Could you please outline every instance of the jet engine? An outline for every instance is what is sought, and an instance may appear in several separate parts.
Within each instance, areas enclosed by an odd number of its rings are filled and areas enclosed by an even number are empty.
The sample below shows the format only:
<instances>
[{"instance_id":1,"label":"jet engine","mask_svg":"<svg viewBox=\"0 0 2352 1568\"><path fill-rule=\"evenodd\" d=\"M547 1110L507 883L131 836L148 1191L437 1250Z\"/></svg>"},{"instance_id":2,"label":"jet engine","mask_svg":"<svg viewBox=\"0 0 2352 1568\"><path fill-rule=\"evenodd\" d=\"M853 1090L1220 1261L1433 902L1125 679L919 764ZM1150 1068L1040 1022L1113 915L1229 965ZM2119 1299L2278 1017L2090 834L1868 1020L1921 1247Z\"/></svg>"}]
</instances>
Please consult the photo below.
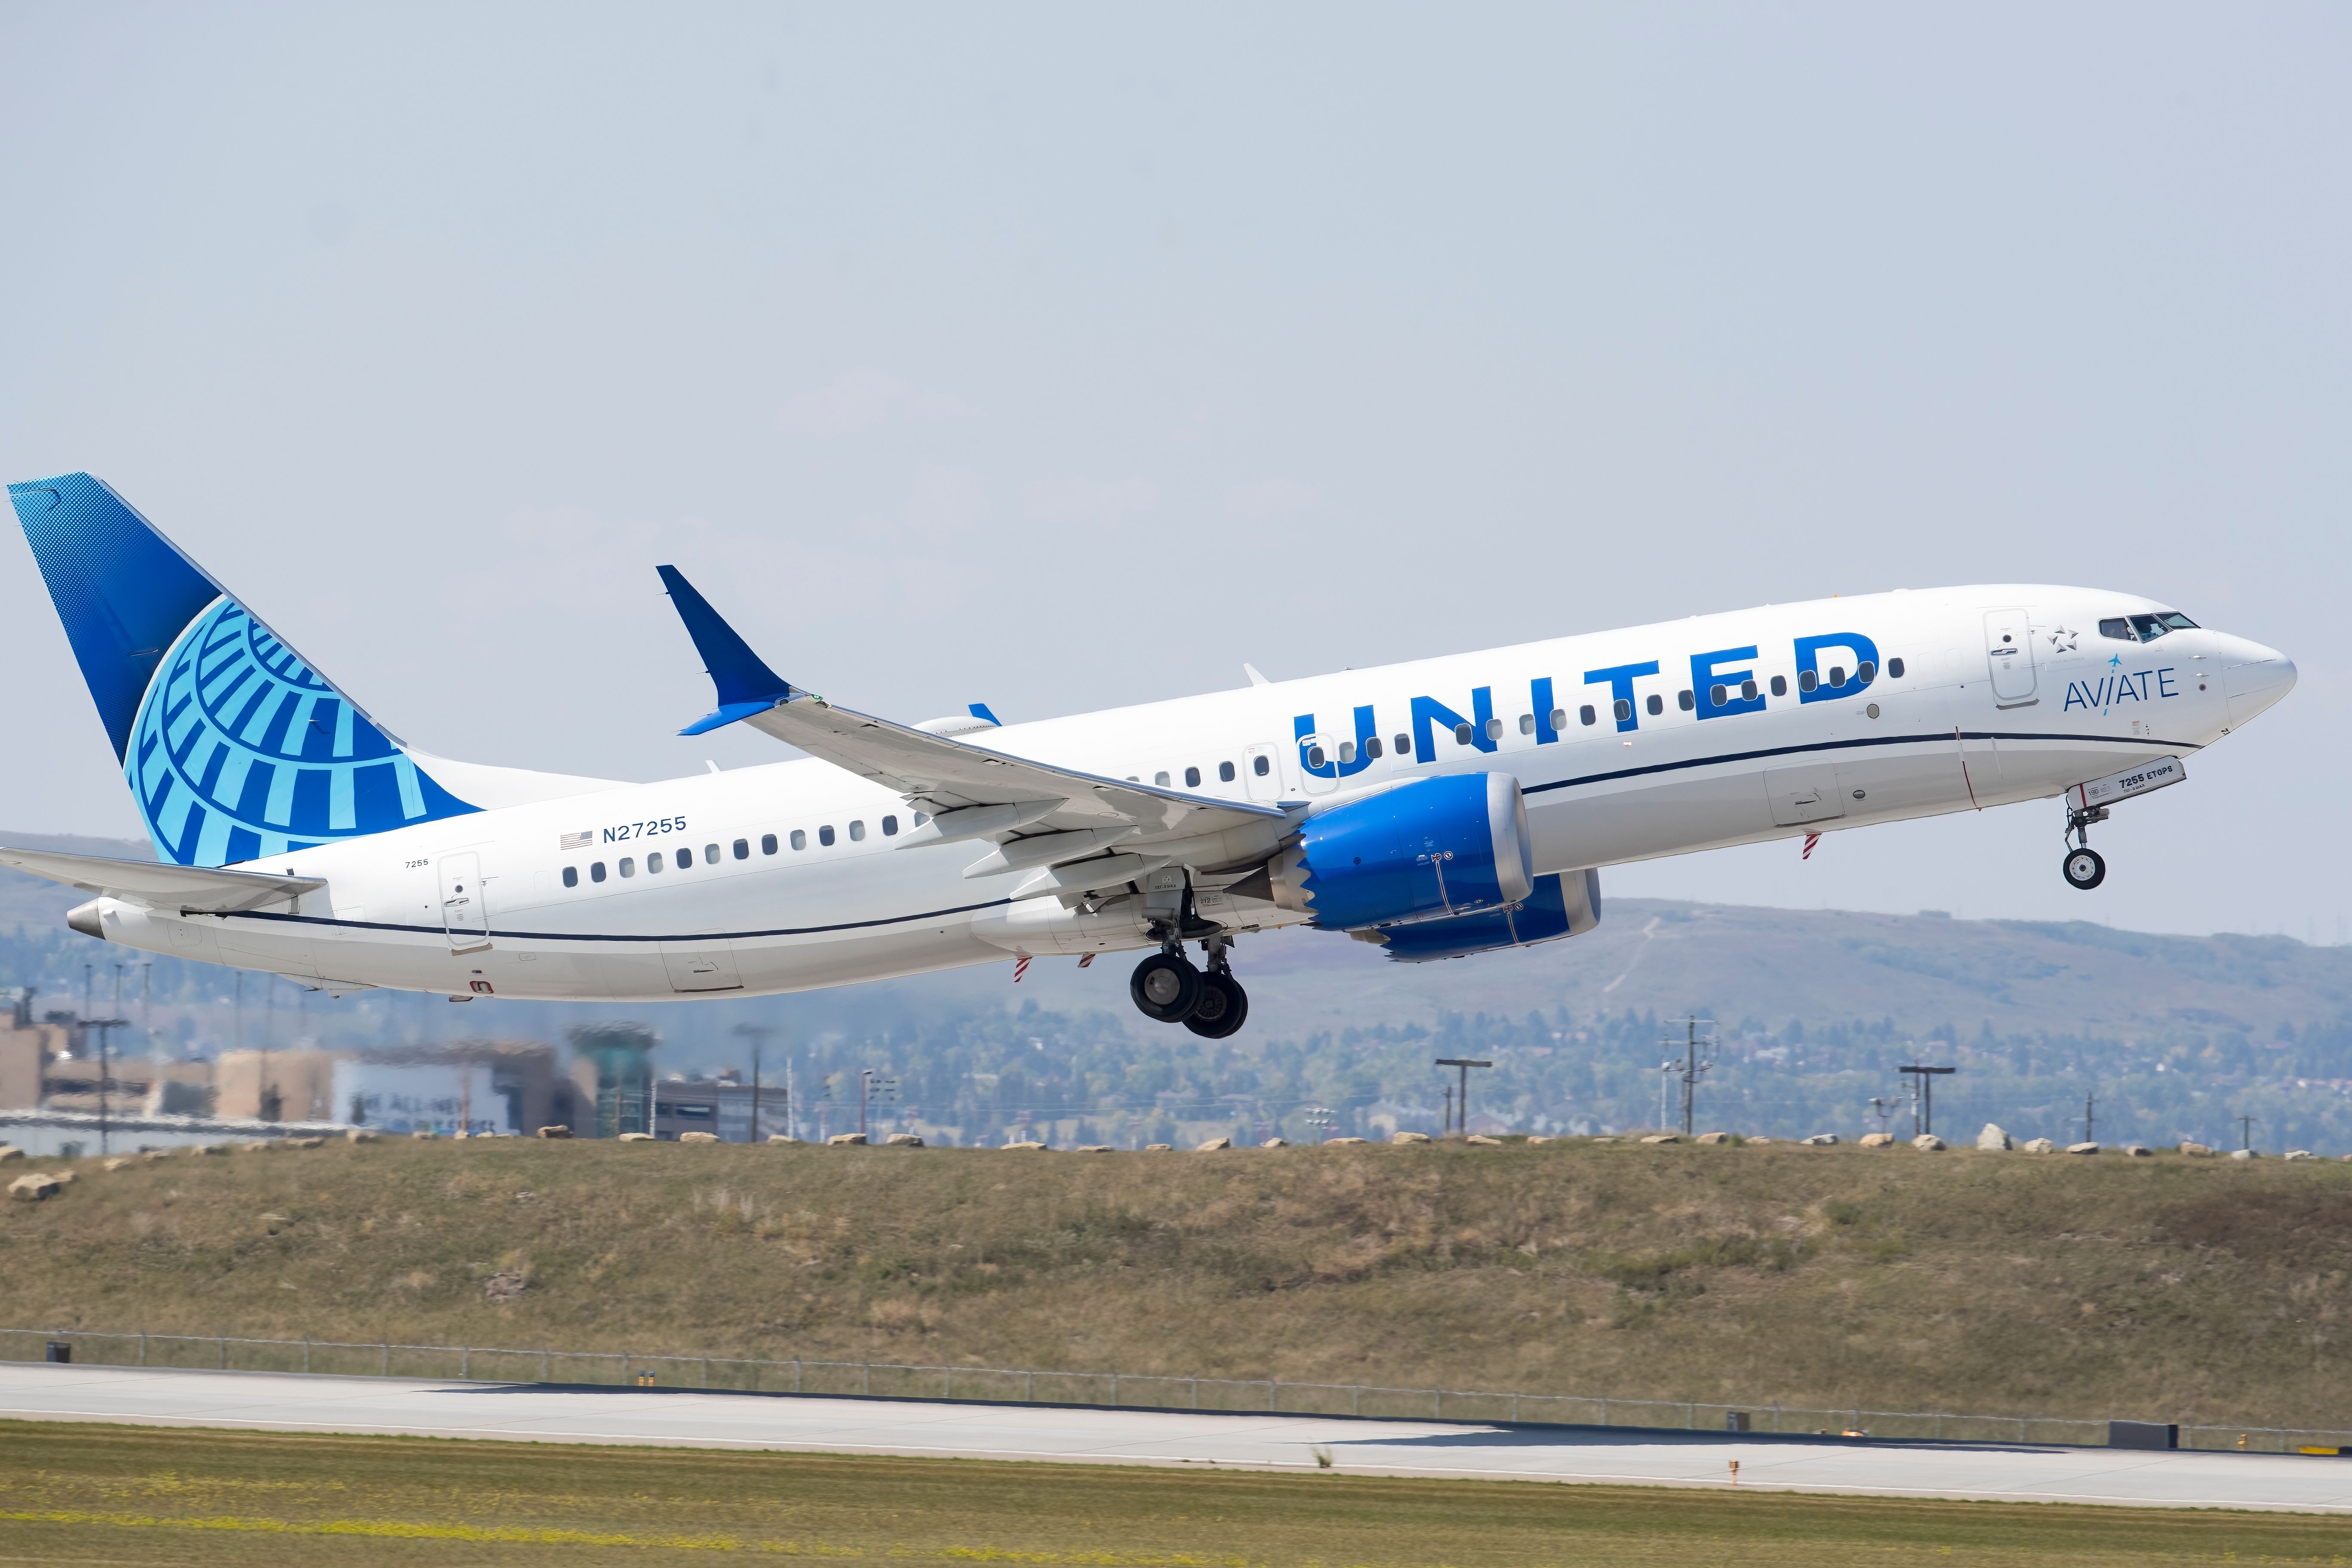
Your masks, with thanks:
<instances>
[{"instance_id":1,"label":"jet engine","mask_svg":"<svg viewBox=\"0 0 2352 1568\"><path fill-rule=\"evenodd\" d=\"M1355 931L1442 920L1521 904L1536 890L1525 805L1517 780L1507 773L1486 772L1420 779L1328 806L1306 819L1297 843L1232 890L1306 913L1319 929Z\"/></svg>"}]
</instances>

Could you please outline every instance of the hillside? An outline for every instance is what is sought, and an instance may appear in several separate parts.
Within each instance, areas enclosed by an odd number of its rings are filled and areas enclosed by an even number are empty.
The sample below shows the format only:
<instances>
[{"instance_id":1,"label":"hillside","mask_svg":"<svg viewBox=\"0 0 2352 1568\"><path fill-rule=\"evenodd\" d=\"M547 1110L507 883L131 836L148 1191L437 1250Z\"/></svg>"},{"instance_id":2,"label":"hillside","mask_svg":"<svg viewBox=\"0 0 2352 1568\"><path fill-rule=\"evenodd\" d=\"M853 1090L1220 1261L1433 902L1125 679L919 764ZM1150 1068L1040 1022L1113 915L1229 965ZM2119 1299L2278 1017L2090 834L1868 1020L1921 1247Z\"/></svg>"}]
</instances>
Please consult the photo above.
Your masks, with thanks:
<instances>
[{"instance_id":1,"label":"hillside","mask_svg":"<svg viewBox=\"0 0 2352 1568\"><path fill-rule=\"evenodd\" d=\"M0 1325L888 1361L1819 1405L2334 1426L2352 1402L2339 1285L2352 1271L2352 1165L2208 1160L1576 1142L1116 1153L502 1142L349 1145L80 1168L82 1179L52 1202L0 1208Z\"/></svg>"}]
</instances>

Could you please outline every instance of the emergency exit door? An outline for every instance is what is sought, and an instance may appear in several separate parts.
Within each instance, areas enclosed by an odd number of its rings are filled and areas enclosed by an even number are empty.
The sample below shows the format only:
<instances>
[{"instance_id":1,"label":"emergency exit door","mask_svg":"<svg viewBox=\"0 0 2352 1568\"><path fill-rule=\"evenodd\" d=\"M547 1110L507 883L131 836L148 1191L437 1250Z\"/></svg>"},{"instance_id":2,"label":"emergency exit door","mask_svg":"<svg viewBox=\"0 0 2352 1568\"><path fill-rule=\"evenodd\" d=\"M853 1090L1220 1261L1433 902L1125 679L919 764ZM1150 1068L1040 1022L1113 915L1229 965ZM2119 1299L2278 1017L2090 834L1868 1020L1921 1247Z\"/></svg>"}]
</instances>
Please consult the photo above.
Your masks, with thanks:
<instances>
[{"instance_id":1,"label":"emergency exit door","mask_svg":"<svg viewBox=\"0 0 2352 1568\"><path fill-rule=\"evenodd\" d=\"M2031 705L2035 700L2037 679L2027 613L2020 607L1990 611L1985 617L1988 658L1996 704L2004 707Z\"/></svg>"},{"instance_id":2,"label":"emergency exit door","mask_svg":"<svg viewBox=\"0 0 2352 1568\"><path fill-rule=\"evenodd\" d=\"M469 852L442 856L437 863L444 924L452 952L474 951L490 946L487 901L482 889L478 854Z\"/></svg>"}]
</instances>

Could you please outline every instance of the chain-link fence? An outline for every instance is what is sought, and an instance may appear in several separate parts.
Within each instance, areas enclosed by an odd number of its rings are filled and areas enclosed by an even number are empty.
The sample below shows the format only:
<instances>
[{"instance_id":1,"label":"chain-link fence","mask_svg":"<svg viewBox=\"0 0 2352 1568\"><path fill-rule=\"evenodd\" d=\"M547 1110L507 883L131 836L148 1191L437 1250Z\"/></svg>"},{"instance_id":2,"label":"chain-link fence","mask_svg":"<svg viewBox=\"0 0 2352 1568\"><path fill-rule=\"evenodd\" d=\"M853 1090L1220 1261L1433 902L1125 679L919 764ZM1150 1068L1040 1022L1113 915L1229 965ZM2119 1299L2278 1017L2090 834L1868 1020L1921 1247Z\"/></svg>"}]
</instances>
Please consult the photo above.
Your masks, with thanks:
<instances>
[{"instance_id":1,"label":"chain-link fence","mask_svg":"<svg viewBox=\"0 0 2352 1568\"><path fill-rule=\"evenodd\" d=\"M277 1339L64 1330L0 1329L0 1361L61 1359L89 1364L575 1385L596 1385L956 1401L1571 1426L1724 1433L1777 1434L2043 1446L2105 1446L2105 1420L1643 1399L1222 1378L854 1362ZM2181 1426L2181 1448L2274 1452L2352 1449L2352 1430L2245 1426Z\"/></svg>"}]
</instances>

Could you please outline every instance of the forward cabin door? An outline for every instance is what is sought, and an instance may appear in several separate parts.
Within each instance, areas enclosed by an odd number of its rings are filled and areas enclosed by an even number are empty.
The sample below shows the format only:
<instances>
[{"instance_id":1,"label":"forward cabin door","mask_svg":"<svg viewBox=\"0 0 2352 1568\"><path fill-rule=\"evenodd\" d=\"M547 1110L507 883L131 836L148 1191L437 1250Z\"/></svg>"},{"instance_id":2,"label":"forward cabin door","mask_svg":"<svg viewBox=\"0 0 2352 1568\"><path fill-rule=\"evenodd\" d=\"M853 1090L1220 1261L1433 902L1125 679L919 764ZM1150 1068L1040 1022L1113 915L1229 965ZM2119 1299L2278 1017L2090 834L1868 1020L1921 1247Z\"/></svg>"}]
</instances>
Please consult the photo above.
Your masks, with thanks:
<instances>
[{"instance_id":1,"label":"forward cabin door","mask_svg":"<svg viewBox=\"0 0 2352 1568\"><path fill-rule=\"evenodd\" d=\"M441 856L437 863L442 915L451 951L459 954L490 946L487 901L481 884L479 854L468 852Z\"/></svg>"},{"instance_id":2,"label":"forward cabin door","mask_svg":"<svg viewBox=\"0 0 2352 1568\"><path fill-rule=\"evenodd\" d=\"M1282 799L1281 760L1278 748L1269 745L1254 745L1247 748L1244 762L1244 773L1248 798L1256 802L1274 803Z\"/></svg>"},{"instance_id":3,"label":"forward cabin door","mask_svg":"<svg viewBox=\"0 0 2352 1568\"><path fill-rule=\"evenodd\" d=\"M2021 607L1993 610L1985 615L1986 644L1997 708L2026 707L2036 701L2037 679L2027 614Z\"/></svg>"}]
</instances>

